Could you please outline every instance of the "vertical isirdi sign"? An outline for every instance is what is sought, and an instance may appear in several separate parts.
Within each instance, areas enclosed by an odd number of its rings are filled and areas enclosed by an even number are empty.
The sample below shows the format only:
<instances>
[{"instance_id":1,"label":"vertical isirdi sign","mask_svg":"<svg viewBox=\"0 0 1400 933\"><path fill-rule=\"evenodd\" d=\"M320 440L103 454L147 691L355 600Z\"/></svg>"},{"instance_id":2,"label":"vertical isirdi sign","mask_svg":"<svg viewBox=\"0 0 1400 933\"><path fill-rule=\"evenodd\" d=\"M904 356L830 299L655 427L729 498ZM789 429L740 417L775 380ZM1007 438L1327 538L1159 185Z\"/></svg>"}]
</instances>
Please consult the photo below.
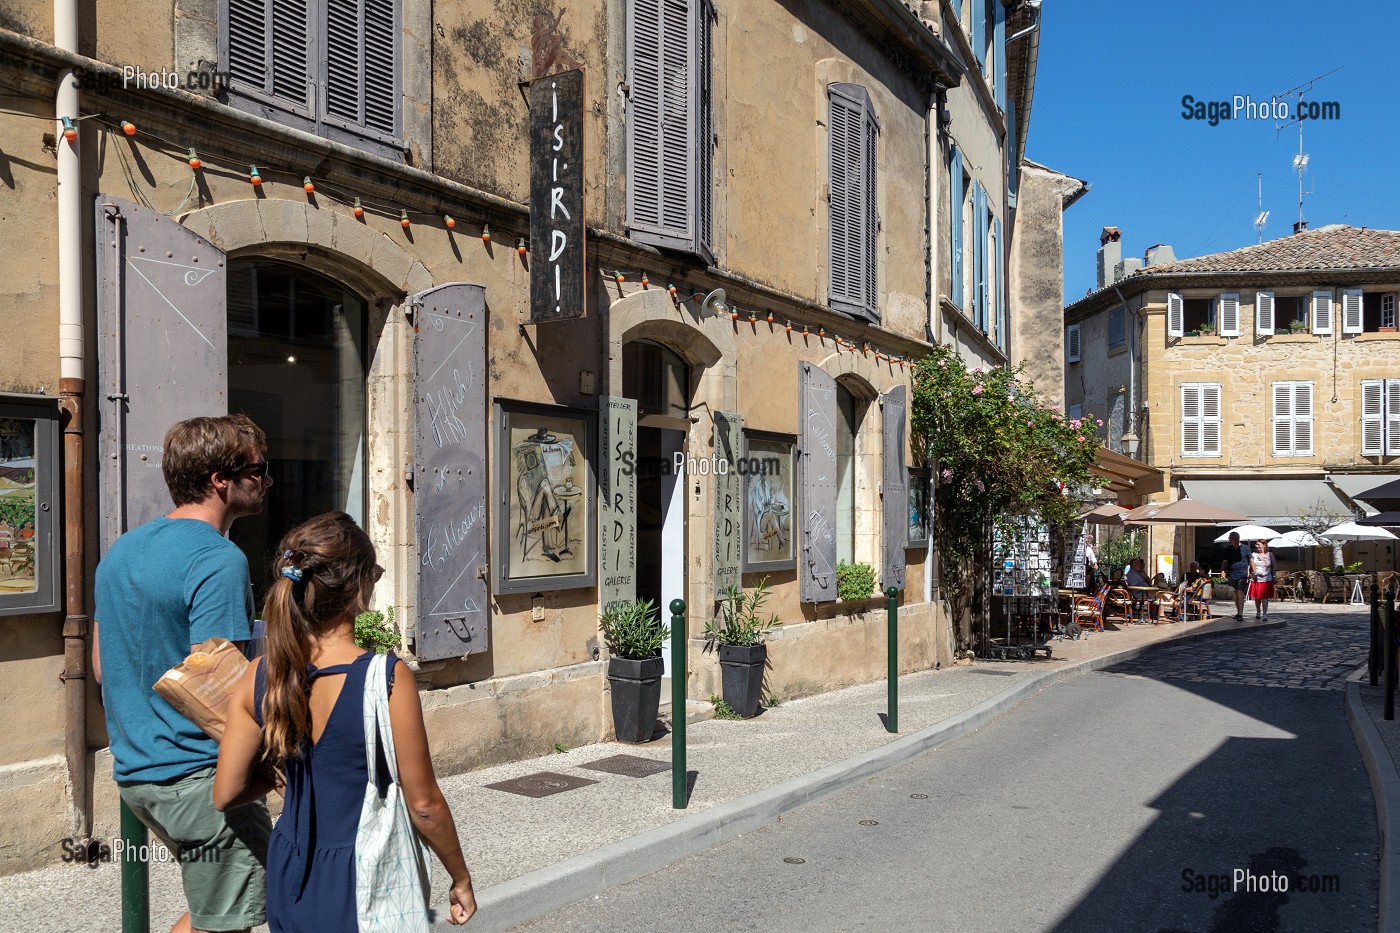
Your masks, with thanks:
<instances>
[{"instance_id":1,"label":"vertical isirdi sign","mask_svg":"<svg viewBox=\"0 0 1400 933\"><path fill-rule=\"evenodd\" d=\"M636 599L637 526L636 515L637 481L635 466L637 445L637 402L631 399L601 396L599 403L602 411L600 469L600 573L601 605L605 607L614 602L630 602Z\"/></svg>"},{"instance_id":2,"label":"vertical isirdi sign","mask_svg":"<svg viewBox=\"0 0 1400 933\"><path fill-rule=\"evenodd\" d=\"M531 323L578 319L585 313L585 233L583 191L583 160L584 72L578 69L536 79L530 86L530 151Z\"/></svg>"}]
</instances>

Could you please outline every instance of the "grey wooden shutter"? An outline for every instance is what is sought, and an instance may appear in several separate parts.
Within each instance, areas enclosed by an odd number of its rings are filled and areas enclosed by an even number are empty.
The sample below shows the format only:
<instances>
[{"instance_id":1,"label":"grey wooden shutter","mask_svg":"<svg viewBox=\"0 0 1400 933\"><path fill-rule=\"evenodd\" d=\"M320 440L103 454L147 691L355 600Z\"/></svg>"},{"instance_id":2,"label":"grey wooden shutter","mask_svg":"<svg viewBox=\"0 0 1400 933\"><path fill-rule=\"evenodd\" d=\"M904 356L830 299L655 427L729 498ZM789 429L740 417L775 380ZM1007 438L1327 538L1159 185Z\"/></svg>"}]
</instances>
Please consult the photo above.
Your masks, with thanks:
<instances>
[{"instance_id":1,"label":"grey wooden shutter","mask_svg":"<svg viewBox=\"0 0 1400 933\"><path fill-rule=\"evenodd\" d=\"M802 547L798 571L801 602L827 602L836 600L837 543L836 539L837 465L836 461L837 435L836 383L832 377L811 362L800 362L799 367L799 412L801 420L799 443L800 526Z\"/></svg>"},{"instance_id":2,"label":"grey wooden shutter","mask_svg":"<svg viewBox=\"0 0 1400 933\"><path fill-rule=\"evenodd\" d=\"M327 123L371 135L390 143L398 140L399 52L398 4L391 0L328 0L322 32L324 68L322 79L322 117Z\"/></svg>"},{"instance_id":3,"label":"grey wooden shutter","mask_svg":"<svg viewBox=\"0 0 1400 933\"><path fill-rule=\"evenodd\" d=\"M743 455L742 419L739 414L717 411L713 414L714 426L714 468L712 480L715 492L713 575L715 592L720 593L728 586L742 586L743 546L743 493L737 464ZM727 468L721 473L720 463L726 464Z\"/></svg>"},{"instance_id":4,"label":"grey wooden shutter","mask_svg":"<svg viewBox=\"0 0 1400 933\"><path fill-rule=\"evenodd\" d=\"M695 187L696 101L697 85L692 59L696 48L697 0L633 0L628 5L629 114L627 123L628 159L627 199L629 232L641 242L693 251L695 240L695 220L692 197Z\"/></svg>"},{"instance_id":5,"label":"grey wooden shutter","mask_svg":"<svg viewBox=\"0 0 1400 933\"><path fill-rule=\"evenodd\" d=\"M696 144L696 199L699 211L697 237L698 252L709 253L713 248L713 157L715 138L713 123L713 31L715 14L712 3L701 2L697 26L697 50L695 69L698 85L698 128Z\"/></svg>"},{"instance_id":6,"label":"grey wooden shutter","mask_svg":"<svg viewBox=\"0 0 1400 933\"><path fill-rule=\"evenodd\" d=\"M950 208L951 279L949 289L949 298L956 307L962 308L964 299L964 239L962 206L963 198L963 159L960 151L955 145L950 152L949 176Z\"/></svg>"},{"instance_id":7,"label":"grey wooden shutter","mask_svg":"<svg viewBox=\"0 0 1400 933\"><path fill-rule=\"evenodd\" d=\"M907 391L905 385L898 385L882 394L882 482L881 486L882 508L882 590L892 587L902 591L905 587L905 549L908 545L909 519L908 474L905 458L907 443Z\"/></svg>"},{"instance_id":8,"label":"grey wooden shutter","mask_svg":"<svg viewBox=\"0 0 1400 933\"><path fill-rule=\"evenodd\" d=\"M312 118L312 47L319 17L312 0L222 0L220 45L233 89L307 118Z\"/></svg>"},{"instance_id":9,"label":"grey wooden shutter","mask_svg":"<svg viewBox=\"0 0 1400 933\"><path fill-rule=\"evenodd\" d=\"M219 416L227 413L227 272L225 254L169 217L120 198L99 195L95 204L99 382L103 388L98 403L98 443L101 466L101 536L104 550L123 532L164 514L173 507L161 470L164 435L177 422L197 416Z\"/></svg>"},{"instance_id":10,"label":"grey wooden shutter","mask_svg":"<svg viewBox=\"0 0 1400 933\"><path fill-rule=\"evenodd\" d=\"M478 285L450 282L409 299L415 310L414 363L414 437L413 490L418 589L414 652L419 659L430 660L483 652L489 647L488 634L486 453L486 318L484 289Z\"/></svg>"},{"instance_id":11,"label":"grey wooden shutter","mask_svg":"<svg viewBox=\"0 0 1400 933\"><path fill-rule=\"evenodd\" d=\"M1386 396L1386 380L1362 380L1361 385L1361 455L1366 456L1380 456L1385 448Z\"/></svg>"},{"instance_id":12,"label":"grey wooden shutter","mask_svg":"<svg viewBox=\"0 0 1400 933\"><path fill-rule=\"evenodd\" d=\"M997 104L1003 113L1007 113L1007 99L1008 95L1007 78L1006 37L1005 9L1001 0L991 0L994 13L993 42L994 57L992 79L995 85L996 98Z\"/></svg>"},{"instance_id":13,"label":"grey wooden shutter","mask_svg":"<svg viewBox=\"0 0 1400 933\"><path fill-rule=\"evenodd\" d=\"M874 153L876 128L869 96L863 86L833 82L828 86L829 108L829 211L830 303L834 308L875 321L876 210L874 184Z\"/></svg>"},{"instance_id":14,"label":"grey wooden shutter","mask_svg":"<svg viewBox=\"0 0 1400 933\"><path fill-rule=\"evenodd\" d=\"M1068 325L1066 333L1066 345L1067 361L1071 363L1081 362L1081 324Z\"/></svg>"}]
</instances>

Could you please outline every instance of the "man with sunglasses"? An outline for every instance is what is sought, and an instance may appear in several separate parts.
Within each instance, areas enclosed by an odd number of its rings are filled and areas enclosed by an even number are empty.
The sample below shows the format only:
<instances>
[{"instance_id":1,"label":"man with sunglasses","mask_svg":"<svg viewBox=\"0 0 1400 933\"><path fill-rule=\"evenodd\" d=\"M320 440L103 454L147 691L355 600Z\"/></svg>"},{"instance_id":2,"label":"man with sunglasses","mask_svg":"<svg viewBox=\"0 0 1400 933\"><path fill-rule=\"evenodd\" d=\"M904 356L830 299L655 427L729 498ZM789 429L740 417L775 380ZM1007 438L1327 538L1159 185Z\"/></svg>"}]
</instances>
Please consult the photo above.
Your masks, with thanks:
<instances>
[{"instance_id":1,"label":"man with sunglasses","mask_svg":"<svg viewBox=\"0 0 1400 933\"><path fill-rule=\"evenodd\" d=\"M245 415L190 419L173 426L165 436L161 467L175 507L170 513L124 533L100 560L96 576L93 633L93 671L101 684L116 783L128 808L178 856L188 908L171 932L246 930L265 922L265 861L271 822L262 800L221 813L213 807L212 786L219 745L157 694L151 685L207 638L220 637L241 645L250 640L253 607L247 559L226 536L235 519L261 512L270 480L264 432Z\"/></svg>"}]
</instances>

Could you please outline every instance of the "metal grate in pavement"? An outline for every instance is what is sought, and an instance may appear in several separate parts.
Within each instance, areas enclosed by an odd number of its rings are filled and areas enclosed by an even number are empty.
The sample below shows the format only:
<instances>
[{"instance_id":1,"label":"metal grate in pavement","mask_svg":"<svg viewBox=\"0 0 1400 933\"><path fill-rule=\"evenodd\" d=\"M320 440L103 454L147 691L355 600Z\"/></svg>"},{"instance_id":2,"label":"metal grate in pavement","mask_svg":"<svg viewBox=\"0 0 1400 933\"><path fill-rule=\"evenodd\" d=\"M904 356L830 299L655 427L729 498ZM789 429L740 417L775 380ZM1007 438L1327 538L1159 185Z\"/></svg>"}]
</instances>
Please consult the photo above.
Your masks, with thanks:
<instances>
[{"instance_id":1,"label":"metal grate in pavement","mask_svg":"<svg viewBox=\"0 0 1400 933\"><path fill-rule=\"evenodd\" d=\"M541 798L596 783L597 781L585 778L545 771L531 774L505 781L486 785L486 787L534 798Z\"/></svg>"},{"instance_id":2,"label":"metal grate in pavement","mask_svg":"<svg viewBox=\"0 0 1400 933\"><path fill-rule=\"evenodd\" d=\"M581 765L580 767L593 770L637 778L644 777L672 769L670 763L628 754L618 754Z\"/></svg>"}]
</instances>

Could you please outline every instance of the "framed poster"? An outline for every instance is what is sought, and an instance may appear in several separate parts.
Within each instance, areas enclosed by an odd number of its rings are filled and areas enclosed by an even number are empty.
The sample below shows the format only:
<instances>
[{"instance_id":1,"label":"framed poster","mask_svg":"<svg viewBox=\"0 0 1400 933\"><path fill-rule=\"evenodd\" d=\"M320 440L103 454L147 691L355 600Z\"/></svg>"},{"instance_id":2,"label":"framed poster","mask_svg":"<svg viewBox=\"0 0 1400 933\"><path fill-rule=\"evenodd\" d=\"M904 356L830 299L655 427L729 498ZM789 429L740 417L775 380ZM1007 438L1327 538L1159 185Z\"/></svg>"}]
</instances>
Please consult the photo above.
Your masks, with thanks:
<instances>
[{"instance_id":1,"label":"framed poster","mask_svg":"<svg viewBox=\"0 0 1400 933\"><path fill-rule=\"evenodd\" d=\"M495 551L492 561L494 592L511 593L592 587L596 580L595 544L597 540L594 461L594 441L598 414L592 410L499 401L495 404L497 519L495 523Z\"/></svg>"},{"instance_id":2,"label":"framed poster","mask_svg":"<svg viewBox=\"0 0 1400 933\"><path fill-rule=\"evenodd\" d=\"M59 528L60 440L57 399L47 397L18 395L0 395L0 615L27 614L60 610L61 553Z\"/></svg>"},{"instance_id":3,"label":"framed poster","mask_svg":"<svg viewBox=\"0 0 1400 933\"><path fill-rule=\"evenodd\" d=\"M927 470L911 470L908 485L908 504L909 526L907 548L928 549L931 532L931 515L930 476Z\"/></svg>"},{"instance_id":4,"label":"framed poster","mask_svg":"<svg viewBox=\"0 0 1400 933\"><path fill-rule=\"evenodd\" d=\"M740 478L743 485L744 520L744 572L793 569L796 565L796 546L794 533L795 459L795 439L790 436L746 432L745 457L739 463Z\"/></svg>"}]
</instances>

